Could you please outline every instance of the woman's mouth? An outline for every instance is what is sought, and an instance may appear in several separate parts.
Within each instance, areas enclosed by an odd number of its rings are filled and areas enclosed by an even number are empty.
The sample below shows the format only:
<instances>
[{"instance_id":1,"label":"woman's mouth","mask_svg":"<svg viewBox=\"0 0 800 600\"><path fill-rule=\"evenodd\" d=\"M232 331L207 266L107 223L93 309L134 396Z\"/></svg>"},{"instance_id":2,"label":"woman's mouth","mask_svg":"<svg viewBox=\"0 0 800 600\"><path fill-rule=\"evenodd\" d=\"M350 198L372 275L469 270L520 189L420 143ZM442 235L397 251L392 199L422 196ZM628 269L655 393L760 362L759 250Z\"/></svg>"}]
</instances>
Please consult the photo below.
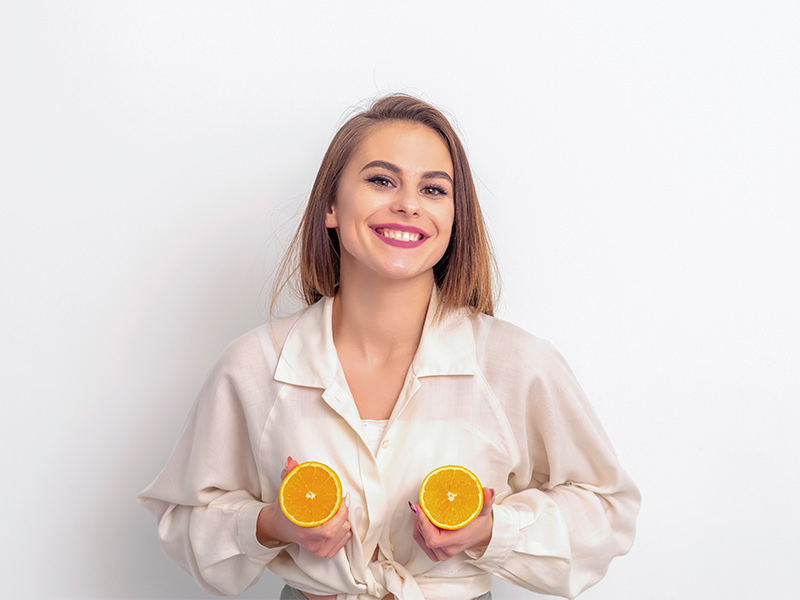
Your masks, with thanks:
<instances>
[{"instance_id":1,"label":"woman's mouth","mask_svg":"<svg viewBox=\"0 0 800 600\"><path fill-rule=\"evenodd\" d=\"M415 247L424 241L428 236L424 231L415 227L403 226L396 224L383 224L370 226L370 227L383 241L391 245L405 247Z\"/></svg>"},{"instance_id":2,"label":"woman's mouth","mask_svg":"<svg viewBox=\"0 0 800 600\"><path fill-rule=\"evenodd\" d=\"M407 241L417 241L422 238L422 234L407 231L403 231L387 229L383 229L381 230L377 230L377 234L378 233L384 237L389 238L396 240Z\"/></svg>"}]
</instances>

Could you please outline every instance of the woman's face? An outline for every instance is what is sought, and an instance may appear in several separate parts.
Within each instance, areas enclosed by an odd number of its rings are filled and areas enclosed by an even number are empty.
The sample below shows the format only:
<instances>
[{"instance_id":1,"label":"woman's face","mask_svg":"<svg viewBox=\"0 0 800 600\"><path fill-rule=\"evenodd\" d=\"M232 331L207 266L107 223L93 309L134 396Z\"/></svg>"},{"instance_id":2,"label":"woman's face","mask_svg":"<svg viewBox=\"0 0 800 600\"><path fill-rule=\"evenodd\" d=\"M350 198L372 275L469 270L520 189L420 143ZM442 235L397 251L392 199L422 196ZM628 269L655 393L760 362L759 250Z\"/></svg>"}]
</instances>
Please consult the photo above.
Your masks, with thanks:
<instances>
[{"instance_id":1,"label":"woman's face","mask_svg":"<svg viewBox=\"0 0 800 600\"><path fill-rule=\"evenodd\" d=\"M337 229L340 245L342 279L354 269L366 275L394 278L433 277L432 268L442 257L449 243L454 218L453 183L454 175L452 161L445 143L434 130L416 123L397 121L373 127L356 149L342 173L333 206L326 216L326 227Z\"/></svg>"}]
</instances>

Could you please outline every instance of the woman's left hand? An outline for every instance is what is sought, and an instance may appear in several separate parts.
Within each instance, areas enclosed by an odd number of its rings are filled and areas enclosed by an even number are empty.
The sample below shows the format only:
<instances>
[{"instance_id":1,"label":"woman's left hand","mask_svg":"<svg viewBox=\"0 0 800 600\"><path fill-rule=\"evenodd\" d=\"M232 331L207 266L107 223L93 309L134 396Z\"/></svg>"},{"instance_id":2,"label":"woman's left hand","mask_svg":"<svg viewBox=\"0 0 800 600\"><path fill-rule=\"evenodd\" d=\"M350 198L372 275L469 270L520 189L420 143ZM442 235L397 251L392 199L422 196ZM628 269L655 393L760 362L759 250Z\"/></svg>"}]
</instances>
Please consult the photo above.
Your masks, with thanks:
<instances>
[{"instance_id":1,"label":"woman's left hand","mask_svg":"<svg viewBox=\"0 0 800 600\"><path fill-rule=\"evenodd\" d=\"M465 527L455 530L444 530L433 525L418 505L411 505L416 515L414 525L413 538L430 559L436 562L446 560L465 550L488 545L491 539L493 520L492 508L495 492L488 488L483 488L484 500L483 508L477 517Z\"/></svg>"}]
</instances>

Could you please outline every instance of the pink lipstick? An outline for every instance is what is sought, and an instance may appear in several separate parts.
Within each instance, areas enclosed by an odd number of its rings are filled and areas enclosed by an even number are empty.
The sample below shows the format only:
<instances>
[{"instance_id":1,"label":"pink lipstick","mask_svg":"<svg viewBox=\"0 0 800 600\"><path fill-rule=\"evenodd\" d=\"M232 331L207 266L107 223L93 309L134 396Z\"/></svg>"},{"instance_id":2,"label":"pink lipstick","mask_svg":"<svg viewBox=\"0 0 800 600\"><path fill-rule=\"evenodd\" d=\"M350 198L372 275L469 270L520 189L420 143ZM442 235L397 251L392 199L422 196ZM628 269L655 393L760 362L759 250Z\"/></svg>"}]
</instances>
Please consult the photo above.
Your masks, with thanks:
<instances>
[{"instance_id":1,"label":"pink lipstick","mask_svg":"<svg viewBox=\"0 0 800 600\"><path fill-rule=\"evenodd\" d=\"M369 225L370 228L381 240L389 245L405 248L413 248L422 244L429 236L424 230L413 226L397 224L398 223L386 223L382 224Z\"/></svg>"}]
</instances>

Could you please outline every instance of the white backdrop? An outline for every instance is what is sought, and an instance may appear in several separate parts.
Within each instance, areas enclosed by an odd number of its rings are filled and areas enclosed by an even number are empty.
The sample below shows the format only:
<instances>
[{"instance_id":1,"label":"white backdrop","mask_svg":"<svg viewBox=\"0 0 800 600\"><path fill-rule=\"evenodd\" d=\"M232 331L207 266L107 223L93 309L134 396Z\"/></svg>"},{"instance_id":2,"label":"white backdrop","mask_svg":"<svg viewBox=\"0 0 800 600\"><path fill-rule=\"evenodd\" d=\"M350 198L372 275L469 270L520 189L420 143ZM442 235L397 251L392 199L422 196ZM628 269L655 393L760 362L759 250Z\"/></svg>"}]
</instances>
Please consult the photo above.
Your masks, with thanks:
<instances>
[{"instance_id":1,"label":"white backdrop","mask_svg":"<svg viewBox=\"0 0 800 600\"><path fill-rule=\"evenodd\" d=\"M407 90L452 113L468 147L505 283L499 315L556 344L576 372L644 496L636 544L584 598L594 600L796 597L793 574L800 558L797 473L800 388L800 241L800 10L796 2L674 1L666 3L620 2L506 3L488 10L454 2L7 2L0 9L1 88L0 335L3 393L0 594L12 598L187 598L207 596L159 550L153 517L134 498L163 466L206 372L228 341L263 322L271 272L293 227L329 139L351 106L380 93ZM268 573L244 598L274 598L280 583ZM496 581L495 598L539 598L536 594Z\"/></svg>"}]
</instances>

